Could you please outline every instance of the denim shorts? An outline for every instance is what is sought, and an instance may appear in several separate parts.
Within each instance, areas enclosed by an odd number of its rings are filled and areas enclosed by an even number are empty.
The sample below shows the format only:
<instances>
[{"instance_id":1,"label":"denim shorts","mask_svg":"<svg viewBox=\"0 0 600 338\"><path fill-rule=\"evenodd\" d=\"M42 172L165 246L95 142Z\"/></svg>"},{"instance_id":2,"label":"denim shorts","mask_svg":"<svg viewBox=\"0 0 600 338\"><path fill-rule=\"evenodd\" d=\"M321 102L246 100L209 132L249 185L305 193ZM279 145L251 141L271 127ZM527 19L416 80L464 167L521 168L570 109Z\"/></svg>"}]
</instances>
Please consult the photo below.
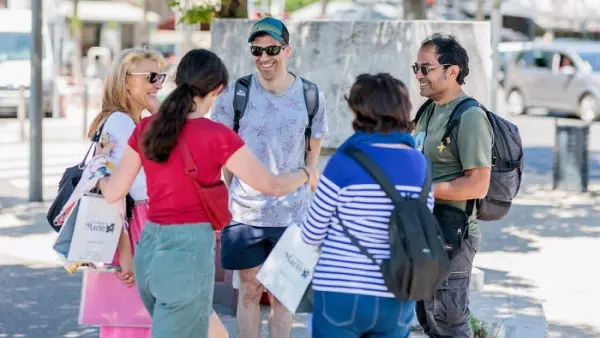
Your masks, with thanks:
<instances>
[{"instance_id":1,"label":"denim shorts","mask_svg":"<svg viewBox=\"0 0 600 338\"><path fill-rule=\"evenodd\" d=\"M183 338L207 338L209 318L211 314L215 272L214 258L215 254L215 234L210 224L206 223L174 225L159 225L148 221L135 248L134 269L136 277L136 284L142 300L152 318L152 338L172 337Z\"/></svg>"},{"instance_id":2,"label":"denim shorts","mask_svg":"<svg viewBox=\"0 0 600 338\"><path fill-rule=\"evenodd\" d=\"M221 263L223 268L229 270L244 270L253 268L262 265L274 247L285 231L287 227L257 227L237 222L233 222L222 230L220 239L221 247Z\"/></svg>"}]
</instances>

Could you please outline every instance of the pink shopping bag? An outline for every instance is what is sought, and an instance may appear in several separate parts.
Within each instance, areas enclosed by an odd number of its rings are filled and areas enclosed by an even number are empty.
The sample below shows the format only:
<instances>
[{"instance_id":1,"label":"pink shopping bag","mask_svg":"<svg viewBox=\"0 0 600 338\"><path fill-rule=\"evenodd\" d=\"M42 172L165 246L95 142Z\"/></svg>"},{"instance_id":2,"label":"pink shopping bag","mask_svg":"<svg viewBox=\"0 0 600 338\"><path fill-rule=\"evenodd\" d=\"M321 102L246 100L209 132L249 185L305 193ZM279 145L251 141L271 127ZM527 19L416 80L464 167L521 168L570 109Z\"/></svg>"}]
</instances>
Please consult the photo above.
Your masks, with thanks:
<instances>
[{"instance_id":1,"label":"pink shopping bag","mask_svg":"<svg viewBox=\"0 0 600 338\"><path fill-rule=\"evenodd\" d=\"M128 288L115 275L113 271L101 271L85 270L83 273L83 278L80 307L79 312L79 324L86 325L118 326L139 327L151 327L151 318L144 305L135 286Z\"/></svg>"}]
</instances>

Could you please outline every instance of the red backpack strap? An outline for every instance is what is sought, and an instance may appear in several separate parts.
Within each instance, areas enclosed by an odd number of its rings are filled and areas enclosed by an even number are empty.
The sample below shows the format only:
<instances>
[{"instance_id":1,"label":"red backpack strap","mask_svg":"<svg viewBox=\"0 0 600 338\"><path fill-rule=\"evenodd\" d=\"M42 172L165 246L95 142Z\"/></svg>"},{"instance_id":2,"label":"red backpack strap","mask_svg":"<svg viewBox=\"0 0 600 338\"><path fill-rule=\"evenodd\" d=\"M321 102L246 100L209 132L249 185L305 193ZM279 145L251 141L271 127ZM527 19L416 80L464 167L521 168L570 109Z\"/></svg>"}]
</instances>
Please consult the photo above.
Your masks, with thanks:
<instances>
[{"instance_id":1,"label":"red backpack strap","mask_svg":"<svg viewBox=\"0 0 600 338\"><path fill-rule=\"evenodd\" d=\"M198 170L190 151L185 141L181 140L179 144L181 151L185 168L185 170L188 176L190 176L196 183L198 180Z\"/></svg>"}]
</instances>

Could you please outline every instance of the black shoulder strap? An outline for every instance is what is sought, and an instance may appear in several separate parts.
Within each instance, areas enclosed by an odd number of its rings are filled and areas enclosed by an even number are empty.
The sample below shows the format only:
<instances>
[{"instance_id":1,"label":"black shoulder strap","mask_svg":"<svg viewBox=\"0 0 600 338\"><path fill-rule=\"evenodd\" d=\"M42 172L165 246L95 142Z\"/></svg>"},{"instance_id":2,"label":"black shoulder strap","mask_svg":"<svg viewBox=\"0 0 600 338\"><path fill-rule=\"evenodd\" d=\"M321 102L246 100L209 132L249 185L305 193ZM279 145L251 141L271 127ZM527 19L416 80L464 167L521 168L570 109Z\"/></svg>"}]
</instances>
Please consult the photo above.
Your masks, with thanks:
<instances>
[{"instance_id":1,"label":"black shoulder strap","mask_svg":"<svg viewBox=\"0 0 600 338\"><path fill-rule=\"evenodd\" d=\"M480 106L479 102L473 98L468 97L459 102L452 112L449 118L445 133L443 135L441 141L444 146L448 146L449 142L448 138L456 127L460 124L460 120L463 113L469 109L473 107Z\"/></svg>"},{"instance_id":2,"label":"black shoulder strap","mask_svg":"<svg viewBox=\"0 0 600 338\"><path fill-rule=\"evenodd\" d=\"M235 85L235 90L233 103L234 113L234 122L233 129L237 134L239 130L239 123L246 109L247 104L249 96L249 92L252 76L251 74L238 79Z\"/></svg>"},{"instance_id":3,"label":"black shoulder strap","mask_svg":"<svg viewBox=\"0 0 600 338\"><path fill-rule=\"evenodd\" d=\"M107 117L99 126L94 133L91 139L91 143L82 160L78 165L79 168L82 169L84 168L87 160L91 153L93 157L95 154L95 147L96 143L100 141L100 139L104 126L108 119Z\"/></svg>"},{"instance_id":4,"label":"black shoulder strap","mask_svg":"<svg viewBox=\"0 0 600 338\"><path fill-rule=\"evenodd\" d=\"M472 107L482 107L482 109L486 110L478 101L470 97L463 100L455 107L450 116L448 122L446 129L441 141L444 146L447 146L451 142L449 137L455 128L459 126L462 114ZM467 201L465 211L469 218L473 213L474 208L477 200L472 199ZM460 158L460 155L458 151L457 140L454 140L453 145L457 156Z\"/></svg>"},{"instance_id":5,"label":"black shoulder strap","mask_svg":"<svg viewBox=\"0 0 600 338\"><path fill-rule=\"evenodd\" d=\"M416 125L422 116L425 112L431 105L433 103L433 99L429 99L425 101L418 110L416 114L415 118L413 121L415 124Z\"/></svg>"},{"instance_id":6,"label":"black shoulder strap","mask_svg":"<svg viewBox=\"0 0 600 338\"><path fill-rule=\"evenodd\" d=\"M305 130L305 137L306 141L307 151L311 151L310 144L310 140L312 133L312 125L313 119L317 113L319 108L319 97L318 88L316 84L305 79L301 78L303 85L303 90L304 98L308 113L308 124Z\"/></svg>"},{"instance_id":7,"label":"black shoulder strap","mask_svg":"<svg viewBox=\"0 0 600 338\"><path fill-rule=\"evenodd\" d=\"M404 199L396 189L394 185L383 171L368 155L357 148L351 148L344 150L346 154L358 162L374 178L395 204L397 204ZM377 265L381 267L373 255L371 255L365 247L354 237L343 223L343 221L340 217L337 208L336 210L336 216L340 222L340 226L345 234L357 248ZM432 171L431 163L427 160L428 169L427 174L419 199L425 203L427 202L432 182Z\"/></svg>"},{"instance_id":8,"label":"black shoulder strap","mask_svg":"<svg viewBox=\"0 0 600 338\"><path fill-rule=\"evenodd\" d=\"M345 153L356 161L370 174L386 193L390 198L394 204L399 204L404 200L387 174L365 153L357 148L351 147L344 150ZM426 203L431 188L432 180L432 167L430 162L427 158L427 167L428 165L427 173L419 198L422 202Z\"/></svg>"}]
</instances>

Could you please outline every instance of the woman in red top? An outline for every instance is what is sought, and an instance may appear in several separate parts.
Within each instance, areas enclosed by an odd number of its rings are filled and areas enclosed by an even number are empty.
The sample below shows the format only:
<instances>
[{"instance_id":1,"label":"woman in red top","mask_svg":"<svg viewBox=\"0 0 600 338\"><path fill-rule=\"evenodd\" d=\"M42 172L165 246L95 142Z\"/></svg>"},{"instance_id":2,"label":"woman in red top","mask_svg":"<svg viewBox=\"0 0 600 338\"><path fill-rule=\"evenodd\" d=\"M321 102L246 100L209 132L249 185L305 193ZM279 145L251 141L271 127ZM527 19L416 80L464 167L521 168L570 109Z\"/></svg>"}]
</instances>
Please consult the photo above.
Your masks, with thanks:
<instances>
[{"instance_id":1,"label":"woman in red top","mask_svg":"<svg viewBox=\"0 0 600 338\"><path fill-rule=\"evenodd\" d=\"M104 196L110 201L118 201L125 196L142 165L146 174L149 204L148 221L136 246L134 265L137 286L143 301L152 317L152 337L165 337L190 338L207 337L209 317L211 313L215 269L214 262L215 240L214 231L229 222L227 191L220 177L223 166L254 188L266 194L277 196L289 194L305 183L316 185L317 173L309 168L299 168L295 171L275 176L257 159L234 131L219 123L204 118L220 91L227 86L228 73L220 58L208 50L200 49L191 51L184 56L178 67L175 80L177 87L164 101L156 115L142 120L133 132L120 163L111 176L101 179L99 186ZM189 174L196 175L200 189Z\"/></svg>"}]
</instances>

